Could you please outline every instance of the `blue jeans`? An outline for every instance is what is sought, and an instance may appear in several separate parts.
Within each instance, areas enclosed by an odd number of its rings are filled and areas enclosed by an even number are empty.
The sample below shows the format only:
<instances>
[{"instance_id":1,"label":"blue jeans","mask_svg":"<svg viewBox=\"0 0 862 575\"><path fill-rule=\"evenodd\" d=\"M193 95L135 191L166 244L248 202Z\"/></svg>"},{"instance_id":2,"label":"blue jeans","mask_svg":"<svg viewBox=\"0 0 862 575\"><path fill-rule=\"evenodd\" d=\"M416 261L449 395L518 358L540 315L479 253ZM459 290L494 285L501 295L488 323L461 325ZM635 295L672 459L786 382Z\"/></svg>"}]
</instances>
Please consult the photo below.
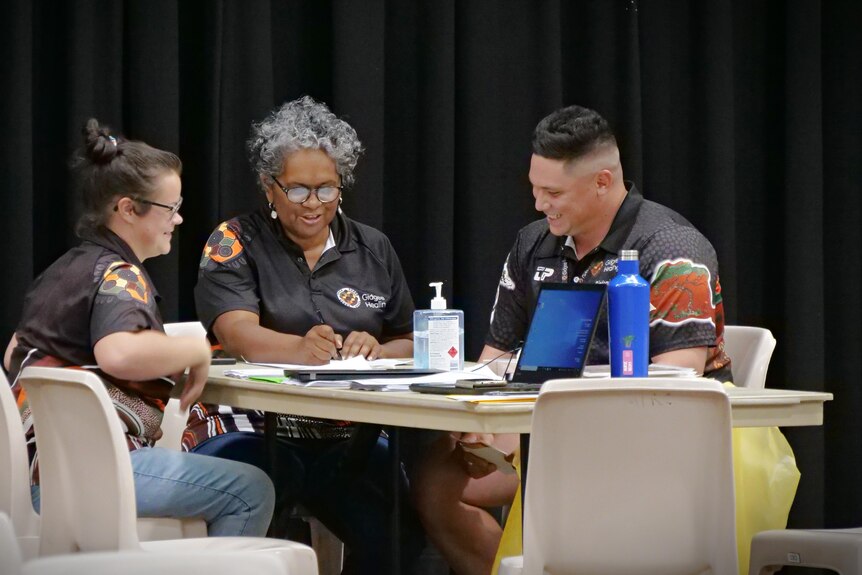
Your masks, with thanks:
<instances>
[{"instance_id":1,"label":"blue jeans","mask_svg":"<svg viewBox=\"0 0 862 575\"><path fill-rule=\"evenodd\" d=\"M133 472L138 517L198 517L206 520L209 536L262 536L266 534L273 513L275 498L273 485L265 473L254 467L232 461L156 448L142 448L130 452ZM34 509L40 510L39 486L32 486Z\"/></svg>"},{"instance_id":2,"label":"blue jeans","mask_svg":"<svg viewBox=\"0 0 862 575\"><path fill-rule=\"evenodd\" d=\"M349 442L311 439L299 440L279 438L276 476L279 480L279 500L289 505L300 503L346 544L347 552L343 573L377 575L389 573L390 534L389 521L392 504L388 444L384 438L379 438L370 453L363 456L361 469L355 475L340 473L340 466ZM210 438L195 447L194 452L245 462L267 470L269 462L263 434L251 432L231 432ZM402 477L401 524L400 542L403 573L409 573L412 565L419 556L424 545L424 534L417 515L408 502L406 478Z\"/></svg>"}]
</instances>

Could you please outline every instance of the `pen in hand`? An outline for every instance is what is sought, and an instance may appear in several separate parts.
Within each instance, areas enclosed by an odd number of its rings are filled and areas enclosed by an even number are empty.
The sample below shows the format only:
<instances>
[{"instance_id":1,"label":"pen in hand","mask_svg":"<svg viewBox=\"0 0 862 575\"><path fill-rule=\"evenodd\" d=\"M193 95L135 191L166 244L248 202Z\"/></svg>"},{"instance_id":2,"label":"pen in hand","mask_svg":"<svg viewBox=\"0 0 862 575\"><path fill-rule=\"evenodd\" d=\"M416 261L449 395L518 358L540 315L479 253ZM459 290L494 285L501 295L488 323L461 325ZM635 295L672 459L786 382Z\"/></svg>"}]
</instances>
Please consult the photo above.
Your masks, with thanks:
<instances>
[{"instance_id":1,"label":"pen in hand","mask_svg":"<svg viewBox=\"0 0 862 575\"><path fill-rule=\"evenodd\" d=\"M317 315L319 321L319 325L327 325L321 312L319 308L316 308L315 311ZM339 360L343 360L340 350L337 346L337 333L336 338L333 342L336 346L336 358Z\"/></svg>"}]
</instances>

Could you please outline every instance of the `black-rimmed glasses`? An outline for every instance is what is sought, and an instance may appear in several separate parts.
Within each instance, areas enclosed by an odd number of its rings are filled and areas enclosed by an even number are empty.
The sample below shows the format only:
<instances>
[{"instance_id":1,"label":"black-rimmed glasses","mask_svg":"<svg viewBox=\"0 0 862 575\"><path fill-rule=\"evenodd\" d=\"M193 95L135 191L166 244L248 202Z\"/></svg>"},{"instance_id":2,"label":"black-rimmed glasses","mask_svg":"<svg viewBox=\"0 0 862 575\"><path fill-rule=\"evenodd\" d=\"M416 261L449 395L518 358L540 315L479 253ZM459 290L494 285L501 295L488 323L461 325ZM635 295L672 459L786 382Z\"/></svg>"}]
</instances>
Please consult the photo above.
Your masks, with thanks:
<instances>
[{"instance_id":1,"label":"black-rimmed glasses","mask_svg":"<svg viewBox=\"0 0 862 575\"><path fill-rule=\"evenodd\" d=\"M181 196L176 203L172 205L164 204L141 198L134 197L130 199L145 204L156 206L170 211L170 220L178 213L183 202L183 198Z\"/></svg>"},{"instance_id":2,"label":"black-rimmed glasses","mask_svg":"<svg viewBox=\"0 0 862 575\"><path fill-rule=\"evenodd\" d=\"M337 199L340 195L343 188L339 186L326 185L315 188L311 188L304 186L296 186L287 188L281 184L275 176L270 176L273 180L286 195L290 202L298 204L304 204L310 197L313 192L320 203L324 204L329 203Z\"/></svg>"}]
</instances>

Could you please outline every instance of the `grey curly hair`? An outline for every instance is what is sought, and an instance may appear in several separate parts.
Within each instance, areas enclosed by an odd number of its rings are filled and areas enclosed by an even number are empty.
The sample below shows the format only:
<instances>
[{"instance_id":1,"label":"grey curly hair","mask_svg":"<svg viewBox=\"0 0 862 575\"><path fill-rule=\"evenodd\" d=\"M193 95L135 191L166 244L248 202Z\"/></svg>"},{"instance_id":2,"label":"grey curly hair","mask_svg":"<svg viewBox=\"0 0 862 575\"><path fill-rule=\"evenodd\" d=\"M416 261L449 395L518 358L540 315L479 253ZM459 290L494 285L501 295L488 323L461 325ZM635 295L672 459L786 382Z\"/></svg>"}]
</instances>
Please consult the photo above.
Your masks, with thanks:
<instances>
[{"instance_id":1,"label":"grey curly hair","mask_svg":"<svg viewBox=\"0 0 862 575\"><path fill-rule=\"evenodd\" d=\"M334 115L326 105L307 96L282 104L261 122L252 124L251 136L247 143L252 167L262 188L270 175L276 175L282 173L285 157L291 153L303 149L322 149L334 162L343 187L350 187L354 181L354 170L363 148L356 132L348 123Z\"/></svg>"}]
</instances>

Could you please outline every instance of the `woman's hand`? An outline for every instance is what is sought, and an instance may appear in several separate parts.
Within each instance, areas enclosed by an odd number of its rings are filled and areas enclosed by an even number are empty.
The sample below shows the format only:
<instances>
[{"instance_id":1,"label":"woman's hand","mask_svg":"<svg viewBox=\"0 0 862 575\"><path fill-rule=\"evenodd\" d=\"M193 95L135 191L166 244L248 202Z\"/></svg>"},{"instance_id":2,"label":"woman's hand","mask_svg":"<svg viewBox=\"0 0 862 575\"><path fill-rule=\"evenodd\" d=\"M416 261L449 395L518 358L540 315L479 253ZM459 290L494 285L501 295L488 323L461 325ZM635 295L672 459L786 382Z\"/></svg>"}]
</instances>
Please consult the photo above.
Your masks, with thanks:
<instances>
[{"instance_id":1,"label":"woman's hand","mask_svg":"<svg viewBox=\"0 0 862 575\"><path fill-rule=\"evenodd\" d=\"M336 334L330 325L321 324L313 327L305 334L300 344L301 354L303 359L302 363L310 365L320 365L328 363L330 359L338 357L338 349L342 347L342 339L340 335Z\"/></svg>"},{"instance_id":2,"label":"woman's hand","mask_svg":"<svg viewBox=\"0 0 862 575\"><path fill-rule=\"evenodd\" d=\"M366 332L358 332L354 331L349 334L344 341L341 350L341 355L343 359L348 359L360 355L369 360L377 359L381 354L382 346L375 337Z\"/></svg>"},{"instance_id":3,"label":"woman's hand","mask_svg":"<svg viewBox=\"0 0 862 575\"><path fill-rule=\"evenodd\" d=\"M204 339L200 339L201 349L198 361L189 365L188 372L180 398L180 408L184 411L194 404L200 396L207 382L211 358L211 352L208 342Z\"/></svg>"}]
</instances>

